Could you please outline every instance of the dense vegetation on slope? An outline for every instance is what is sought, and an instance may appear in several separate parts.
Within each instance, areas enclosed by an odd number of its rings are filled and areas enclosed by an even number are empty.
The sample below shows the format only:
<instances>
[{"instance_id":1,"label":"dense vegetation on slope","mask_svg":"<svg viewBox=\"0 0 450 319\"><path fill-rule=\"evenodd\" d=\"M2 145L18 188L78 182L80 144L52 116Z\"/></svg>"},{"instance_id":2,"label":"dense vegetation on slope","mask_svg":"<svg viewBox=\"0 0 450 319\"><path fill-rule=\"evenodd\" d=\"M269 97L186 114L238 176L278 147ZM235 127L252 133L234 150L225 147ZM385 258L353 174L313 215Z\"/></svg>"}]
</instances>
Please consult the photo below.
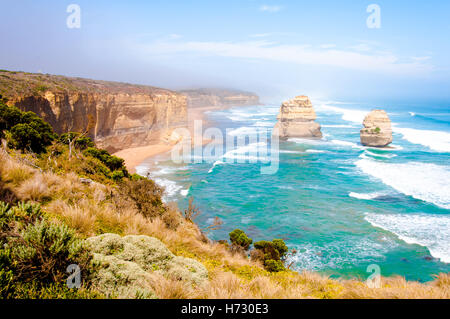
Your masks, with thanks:
<instances>
[{"instance_id":1,"label":"dense vegetation on slope","mask_svg":"<svg viewBox=\"0 0 450 319\"><path fill-rule=\"evenodd\" d=\"M0 201L0 221L1 229L0 246L0 297L7 298L82 298L97 297L97 294L87 292L84 288L89 285L88 280L94 267L90 265L92 256L84 247L83 241L77 237L73 230L64 225L52 223L41 210L38 205L20 203L12 207ZM68 275L65 270L69 264L79 265L84 271L84 277L83 289L69 289L65 282Z\"/></svg>"},{"instance_id":2,"label":"dense vegetation on slope","mask_svg":"<svg viewBox=\"0 0 450 319\"><path fill-rule=\"evenodd\" d=\"M78 132L56 136L45 123L33 114L21 112L0 102L0 117L2 140L0 153L0 298L290 298L449 298L450 275L440 274L433 283L406 282L403 278L383 278L380 289L371 289L359 280L336 281L317 274L292 272L283 264L288 253L286 245L280 240L256 242L250 251L253 240L240 230L230 233L231 244L210 241L192 220L199 213L192 204L182 215L174 204L165 204L161 199L164 191L151 180L127 173L122 161L95 147L91 140ZM79 288L69 288L66 283L68 265L78 265L81 270L81 282ZM23 130L21 134L13 134L16 125L27 125L34 130Z\"/></svg>"}]
</instances>

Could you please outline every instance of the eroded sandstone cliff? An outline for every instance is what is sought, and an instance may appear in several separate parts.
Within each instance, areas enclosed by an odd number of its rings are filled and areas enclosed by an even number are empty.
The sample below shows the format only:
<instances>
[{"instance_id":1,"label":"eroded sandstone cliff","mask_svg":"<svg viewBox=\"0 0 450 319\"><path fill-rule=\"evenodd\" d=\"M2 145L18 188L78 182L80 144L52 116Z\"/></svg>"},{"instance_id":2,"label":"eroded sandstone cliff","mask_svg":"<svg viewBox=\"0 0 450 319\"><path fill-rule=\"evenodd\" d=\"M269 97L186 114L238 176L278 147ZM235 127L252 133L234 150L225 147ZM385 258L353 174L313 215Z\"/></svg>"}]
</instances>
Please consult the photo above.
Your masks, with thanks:
<instances>
[{"instance_id":1,"label":"eroded sandstone cliff","mask_svg":"<svg viewBox=\"0 0 450 319\"><path fill-rule=\"evenodd\" d=\"M235 90L215 89L197 89L195 90L183 90L178 92L187 97L188 105L190 107L200 107L219 106L224 107L243 106L260 105L259 97L253 93Z\"/></svg>"},{"instance_id":2,"label":"eroded sandstone cliff","mask_svg":"<svg viewBox=\"0 0 450 319\"><path fill-rule=\"evenodd\" d=\"M99 147L104 148L111 152L115 152L122 149L169 141L171 132L176 128L185 126L187 117L187 100L185 96L175 92L154 87L67 77L17 72L0 71L0 93L9 100L7 104L14 105L23 110L34 112L50 123L58 134L70 131L82 132L87 131Z\"/></svg>"},{"instance_id":3,"label":"eroded sandstone cliff","mask_svg":"<svg viewBox=\"0 0 450 319\"><path fill-rule=\"evenodd\" d=\"M361 144L366 146L377 147L384 147L390 144L393 140L392 133L391 122L387 113L383 110L373 110L366 116L363 123L364 127L360 132Z\"/></svg>"},{"instance_id":4,"label":"eroded sandstone cliff","mask_svg":"<svg viewBox=\"0 0 450 319\"><path fill-rule=\"evenodd\" d=\"M292 137L307 138L322 138L321 125L315 122L317 117L310 99L306 96L298 96L293 99L283 102L278 117L278 121L274 128L274 134L278 133L279 137L284 138Z\"/></svg>"}]
</instances>

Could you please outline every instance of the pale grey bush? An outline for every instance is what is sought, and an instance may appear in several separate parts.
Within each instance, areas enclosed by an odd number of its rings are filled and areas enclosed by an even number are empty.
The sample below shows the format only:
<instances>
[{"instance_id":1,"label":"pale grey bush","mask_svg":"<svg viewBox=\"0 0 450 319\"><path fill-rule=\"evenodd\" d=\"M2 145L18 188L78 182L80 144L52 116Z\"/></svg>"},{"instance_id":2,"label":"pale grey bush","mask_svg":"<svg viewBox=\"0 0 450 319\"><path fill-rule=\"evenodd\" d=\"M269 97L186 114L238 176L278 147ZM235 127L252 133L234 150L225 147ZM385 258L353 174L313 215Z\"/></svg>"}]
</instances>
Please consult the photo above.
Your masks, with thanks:
<instances>
[{"instance_id":1,"label":"pale grey bush","mask_svg":"<svg viewBox=\"0 0 450 319\"><path fill-rule=\"evenodd\" d=\"M131 235L123 237L116 234L105 234L98 236L89 238L86 240L90 248L94 253L94 261L100 264L100 270L96 279L94 279L95 286L102 292L106 294L112 296L111 291L115 291L117 298L134 298L138 295L147 298L154 297L152 286L151 274L157 273L169 278L182 281L188 285L201 285L208 277L208 273L205 267L199 262L193 259L175 256L160 240L152 237L141 235Z\"/></svg>"},{"instance_id":2,"label":"pale grey bush","mask_svg":"<svg viewBox=\"0 0 450 319\"><path fill-rule=\"evenodd\" d=\"M94 254L94 262L100 264L100 268L92 282L95 288L109 298L131 299L132 298L144 298L148 299L156 297L152 288L152 278L150 274L145 271L135 263L122 260L114 256L108 256L100 254Z\"/></svg>"}]
</instances>

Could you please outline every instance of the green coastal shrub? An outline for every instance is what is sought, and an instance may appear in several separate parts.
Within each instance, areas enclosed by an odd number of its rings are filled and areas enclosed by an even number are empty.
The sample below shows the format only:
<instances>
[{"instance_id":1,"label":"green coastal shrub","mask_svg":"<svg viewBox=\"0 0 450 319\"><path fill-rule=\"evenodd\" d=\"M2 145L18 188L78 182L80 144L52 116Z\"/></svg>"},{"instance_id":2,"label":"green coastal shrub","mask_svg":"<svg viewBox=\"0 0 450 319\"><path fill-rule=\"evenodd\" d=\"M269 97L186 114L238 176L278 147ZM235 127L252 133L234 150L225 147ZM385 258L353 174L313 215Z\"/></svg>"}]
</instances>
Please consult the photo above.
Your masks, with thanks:
<instances>
[{"instance_id":1,"label":"green coastal shrub","mask_svg":"<svg viewBox=\"0 0 450 319\"><path fill-rule=\"evenodd\" d=\"M80 133L76 132L70 132L68 133L60 134L59 141L64 144L69 145L69 143L74 141L74 146L79 149L84 150L90 147L94 149L95 145L91 138L84 136Z\"/></svg>"},{"instance_id":2,"label":"green coastal shrub","mask_svg":"<svg viewBox=\"0 0 450 319\"><path fill-rule=\"evenodd\" d=\"M283 261L288 251L288 248L285 243L282 239L275 239L271 241L260 241L255 243L254 246L256 253L252 255L261 261L267 270L273 272L277 272L285 270L284 266Z\"/></svg>"},{"instance_id":3,"label":"green coastal shrub","mask_svg":"<svg viewBox=\"0 0 450 319\"><path fill-rule=\"evenodd\" d=\"M9 145L15 149L26 150L30 150L36 153L41 153L43 150L43 144L41 144L41 135L28 124L18 124L12 127L10 131L11 135L11 139Z\"/></svg>"},{"instance_id":4,"label":"green coastal shrub","mask_svg":"<svg viewBox=\"0 0 450 319\"><path fill-rule=\"evenodd\" d=\"M229 233L230 239L232 246L238 247L244 250L244 251L248 250L250 246L252 243L252 239L247 236L244 231L243 231L239 229L235 229L235 230Z\"/></svg>"},{"instance_id":5,"label":"green coastal shrub","mask_svg":"<svg viewBox=\"0 0 450 319\"><path fill-rule=\"evenodd\" d=\"M115 181L121 181L124 177L125 179L125 175L123 171L121 170L117 170L112 173L111 178Z\"/></svg>"},{"instance_id":6,"label":"green coastal shrub","mask_svg":"<svg viewBox=\"0 0 450 319\"><path fill-rule=\"evenodd\" d=\"M9 130L14 126L20 123L22 118L22 113L18 108L14 107L10 107L0 101L0 131Z\"/></svg>"},{"instance_id":7,"label":"green coastal shrub","mask_svg":"<svg viewBox=\"0 0 450 319\"><path fill-rule=\"evenodd\" d=\"M278 252L280 254L280 258L283 259L286 255L288 251L288 248L283 239L274 239L273 238L272 243L274 247Z\"/></svg>"},{"instance_id":8,"label":"green coastal shrub","mask_svg":"<svg viewBox=\"0 0 450 319\"><path fill-rule=\"evenodd\" d=\"M108 151L102 149L98 149L94 147L88 147L85 151L85 153L98 159L104 164L112 171L115 171L120 169L125 170L124 164L124 160L118 157L110 155Z\"/></svg>"},{"instance_id":9,"label":"green coastal shrub","mask_svg":"<svg viewBox=\"0 0 450 319\"><path fill-rule=\"evenodd\" d=\"M26 150L38 153L44 152L47 146L49 146L56 137L51 126L40 118L33 112L23 112L15 107L6 105L2 102L0 102L0 137L9 139L8 140L10 147L22 150Z\"/></svg>"},{"instance_id":10,"label":"green coastal shrub","mask_svg":"<svg viewBox=\"0 0 450 319\"><path fill-rule=\"evenodd\" d=\"M64 297L73 298L79 293L71 290L65 285L65 281L69 275L66 271L68 266L72 264L78 265L82 271L82 279L85 287L94 269L91 264L92 255L85 248L82 240L75 236L75 232L66 226L50 222L45 216L38 205L33 205L25 203L20 203L16 206L11 207L4 203L0 203L0 294L0 298L33 298L38 297L55 298Z\"/></svg>"},{"instance_id":11,"label":"green coastal shrub","mask_svg":"<svg viewBox=\"0 0 450 319\"><path fill-rule=\"evenodd\" d=\"M58 137L54 132L50 124L44 121L32 112L23 112L16 107L6 105L0 98L0 137L7 139L9 147L20 150L29 151L39 154L45 153L44 160L39 163L44 169L50 169L53 171L61 173L69 171L73 171L82 176L101 182L111 181L118 182L130 176L124 164L124 160L116 156L111 155L108 151L96 148L94 142L88 137L81 133L75 132L71 132L62 134ZM52 161L48 159L57 157L58 161ZM137 180L136 176L133 176L132 180ZM57 143L52 143L57 139Z\"/></svg>"},{"instance_id":12,"label":"green coastal shrub","mask_svg":"<svg viewBox=\"0 0 450 319\"><path fill-rule=\"evenodd\" d=\"M264 261L264 265L267 271L272 272L280 272L285 270L284 263L279 260L278 260L269 259Z\"/></svg>"}]
</instances>

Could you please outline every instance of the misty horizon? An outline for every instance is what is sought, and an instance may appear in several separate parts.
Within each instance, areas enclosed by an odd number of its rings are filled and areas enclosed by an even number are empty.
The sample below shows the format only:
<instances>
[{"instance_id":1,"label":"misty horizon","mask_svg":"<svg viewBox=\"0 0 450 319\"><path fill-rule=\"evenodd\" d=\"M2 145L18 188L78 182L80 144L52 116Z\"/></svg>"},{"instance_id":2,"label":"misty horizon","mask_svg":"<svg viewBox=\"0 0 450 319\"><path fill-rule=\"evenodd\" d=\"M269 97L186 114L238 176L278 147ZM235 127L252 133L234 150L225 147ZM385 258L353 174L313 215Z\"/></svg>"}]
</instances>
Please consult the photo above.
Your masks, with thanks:
<instances>
[{"instance_id":1,"label":"misty horizon","mask_svg":"<svg viewBox=\"0 0 450 319\"><path fill-rule=\"evenodd\" d=\"M447 35L450 27L446 21L450 5L436 1L422 3L378 1L380 25L370 26L370 3L365 1L358 3L344 1L338 4L326 0L320 5L313 2L278 1L269 3L265 1L233 1L225 3L198 1L189 4L177 1L167 3L136 1L124 4L99 1L94 4L86 1L78 1L80 26L68 26L75 12L69 9L71 2L53 3L49 1L2 1L3 12L9 12L2 20L1 34L7 46L0 54L0 69L51 74L154 86L174 90L205 88L233 89L257 93L265 103L276 103L290 96L306 94L317 100L382 103L432 100L443 104L450 99L450 63L447 57L450 45Z\"/></svg>"}]
</instances>

